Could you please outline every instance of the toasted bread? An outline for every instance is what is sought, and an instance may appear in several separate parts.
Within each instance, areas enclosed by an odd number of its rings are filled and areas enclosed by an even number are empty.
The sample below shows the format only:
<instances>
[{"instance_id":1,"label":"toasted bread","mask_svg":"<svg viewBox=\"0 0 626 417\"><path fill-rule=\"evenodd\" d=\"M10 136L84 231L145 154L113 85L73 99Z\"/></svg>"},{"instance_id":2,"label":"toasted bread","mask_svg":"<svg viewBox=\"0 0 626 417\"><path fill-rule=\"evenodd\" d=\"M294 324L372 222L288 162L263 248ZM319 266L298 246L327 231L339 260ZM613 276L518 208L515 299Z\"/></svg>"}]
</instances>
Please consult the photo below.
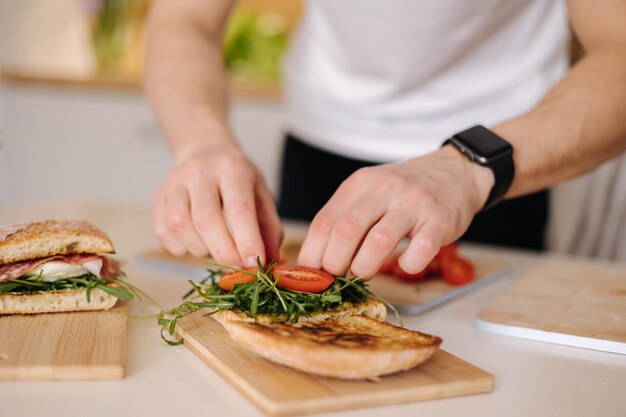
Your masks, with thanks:
<instances>
[{"instance_id":1,"label":"toasted bread","mask_svg":"<svg viewBox=\"0 0 626 417\"><path fill-rule=\"evenodd\" d=\"M317 313L307 316L299 316L298 323L317 321L323 321L330 318L336 319L353 315L364 315L380 321L384 321L387 313L385 305L377 299L371 298L360 304L346 303L339 309ZM246 322L250 323L254 322L267 324L280 321L284 321L284 317L259 314L253 316L239 311L227 310L222 310L212 316L223 325L230 321Z\"/></svg>"},{"instance_id":2,"label":"toasted bread","mask_svg":"<svg viewBox=\"0 0 626 417\"><path fill-rule=\"evenodd\" d=\"M361 315L350 315L345 317L291 324L283 322L267 323L236 321L227 321L221 322L232 338L241 346L265 358L301 371L328 377L347 379L357 379L374 378L412 368L429 359L441 343L441 338L402 328Z\"/></svg>"},{"instance_id":3,"label":"toasted bread","mask_svg":"<svg viewBox=\"0 0 626 417\"><path fill-rule=\"evenodd\" d=\"M84 221L50 220L46 221L36 222L0 227L0 264L6 264L24 260L40 258L56 255L63 255L89 253L114 253L114 248L108 236L92 224Z\"/></svg>"},{"instance_id":4,"label":"toasted bread","mask_svg":"<svg viewBox=\"0 0 626 417\"><path fill-rule=\"evenodd\" d=\"M13 314L26 314L81 311L102 310L107 310L114 306L118 299L106 292L96 288L91 291L90 298L90 302L87 302L85 289L72 289L68 290L39 292L30 294L20 294L12 293L0 294L0 315Z\"/></svg>"}]
</instances>

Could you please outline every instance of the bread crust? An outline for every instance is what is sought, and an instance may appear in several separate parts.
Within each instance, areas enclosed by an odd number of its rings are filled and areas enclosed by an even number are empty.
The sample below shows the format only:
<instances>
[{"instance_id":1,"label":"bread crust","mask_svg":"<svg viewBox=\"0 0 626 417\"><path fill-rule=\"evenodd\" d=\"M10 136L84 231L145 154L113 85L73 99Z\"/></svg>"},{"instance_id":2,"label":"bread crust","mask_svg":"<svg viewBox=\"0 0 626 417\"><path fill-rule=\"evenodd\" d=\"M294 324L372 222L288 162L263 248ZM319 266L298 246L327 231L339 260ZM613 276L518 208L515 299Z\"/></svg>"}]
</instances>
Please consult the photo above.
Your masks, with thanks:
<instances>
[{"instance_id":1,"label":"bread crust","mask_svg":"<svg viewBox=\"0 0 626 417\"><path fill-rule=\"evenodd\" d=\"M112 308L117 302L117 298L97 288L91 291L90 298L90 302L87 302L85 289L76 289L57 291L45 291L29 294L22 294L12 293L0 294L0 315L15 314L30 314L43 313L66 312L105 310Z\"/></svg>"},{"instance_id":2,"label":"bread crust","mask_svg":"<svg viewBox=\"0 0 626 417\"><path fill-rule=\"evenodd\" d=\"M361 315L351 315L341 318L295 324L285 323L269 323L230 321L222 323L232 338L241 346L265 358L301 371L323 376L345 379L358 379L375 378L415 367L427 360L434 354L441 342L439 337L402 328Z\"/></svg>"},{"instance_id":3,"label":"bread crust","mask_svg":"<svg viewBox=\"0 0 626 417\"><path fill-rule=\"evenodd\" d=\"M56 255L63 255L89 253L115 253L114 248L108 236L94 225L86 221L64 220L45 220L47 221L34 222L8 226L0 227L0 264L6 264L24 260L40 258Z\"/></svg>"}]
</instances>

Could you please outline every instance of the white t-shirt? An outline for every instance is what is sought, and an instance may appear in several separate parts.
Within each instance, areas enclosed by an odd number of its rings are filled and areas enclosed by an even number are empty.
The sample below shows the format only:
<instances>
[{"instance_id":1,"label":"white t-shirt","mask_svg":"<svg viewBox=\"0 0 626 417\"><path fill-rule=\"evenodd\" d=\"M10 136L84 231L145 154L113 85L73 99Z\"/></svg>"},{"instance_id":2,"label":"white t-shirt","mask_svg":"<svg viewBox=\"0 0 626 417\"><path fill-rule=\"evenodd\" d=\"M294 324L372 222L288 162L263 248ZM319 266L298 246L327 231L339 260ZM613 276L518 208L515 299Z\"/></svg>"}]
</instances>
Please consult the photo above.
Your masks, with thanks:
<instances>
[{"instance_id":1,"label":"white t-shirt","mask_svg":"<svg viewBox=\"0 0 626 417\"><path fill-rule=\"evenodd\" d=\"M344 156L378 162L398 161L436 150L451 134L478 123L490 126L519 115L532 108L568 69L570 34L566 7L563 0L308 0L304 15L285 62L285 86L290 129L310 144Z\"/></svg>"}]
</instances>

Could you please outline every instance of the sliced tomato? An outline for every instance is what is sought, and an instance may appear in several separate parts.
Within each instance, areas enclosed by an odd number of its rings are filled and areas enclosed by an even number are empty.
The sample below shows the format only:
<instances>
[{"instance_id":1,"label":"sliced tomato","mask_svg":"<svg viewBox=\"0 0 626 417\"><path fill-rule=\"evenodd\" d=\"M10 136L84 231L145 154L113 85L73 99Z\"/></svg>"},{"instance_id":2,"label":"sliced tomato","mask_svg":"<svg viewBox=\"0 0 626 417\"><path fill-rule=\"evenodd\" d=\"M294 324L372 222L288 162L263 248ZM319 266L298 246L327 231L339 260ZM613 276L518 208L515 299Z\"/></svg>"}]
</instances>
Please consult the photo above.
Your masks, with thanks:
<instances>
[{"instance_id":1,"label":"sliced tomato","mask_svg":"<svg viewBox=\"0 0 626 417\"><path fill-rule=\"evenodd\" d=\"M235 272L228 273L222 276L218 282L218 286L224 290L228 291L232 291L236 284L242 284L247 283L254 282L255 278L254 276L238 271L233 271ZM244 268L244 270L251 272L258 272L258 267L251 267L249 268Z\"/></svg>"},{"instance_id":2,"label":"sliced tomato","mask_svg":"<svg viewBox=\"0 0 626 417\"><path fill-rule=\"evenodd\" d=\"M438 253L429 263L425 269L415 274L411 274L407 273L401 269L398 263L399 254L397 253L389 257L381 267L380 272L382 274L392 275L401 280L417 282L429 277L441 277L446 281L453 285L462 285L474 279L475 272L472 264L458 255L458 247L457 243L452 243L442 247Z\"/></svg>"},{"instance_id":3,"label":"sliced tomato","mask_svg":"<svg viewBox=\"0 0 626 417\"><path fill-rule=\"evenodd\" d=\"M397 266L397 262L399 255L398 253L394 253L388 257L380 268L379 273L379 274L392 275L394 274L394 271Z\"/></svg>"},{"instance_id":4,"label":"sliced tomato","mask_svg":"<svg viewBox=\"0 0 626 417\"><path fill-rule=\"evenodd\" d=\"M435 256L439 258L439 259L452 257L458 257L458 245L454 242L442 247L441 247L437 255Z\"/></svg>"},{"instance_id":5,"label":"sliced tomato","mask_svg":"<svg viewBox=\"0 0 626 417\"><path fill-rule=\"evenodd\" d=\"M408 273L402 270L398 264L396 263L393 270L393 275L397 278L401 280L417 282L422 280L428 277L428 267L417 273L413 274Z\"/></svg>"},{"instance_id":6,"label":"sliced tomato","mask_svg":"<svg viewBox=\"0 0 626 417\"><path fill-rule=\"evenodd\" d=\"M428 276L436 277L441 275L441 264L443 259L452 258L458 257L458 246L456 243L452 243L442 247L434 258L432 259L427 268L428 270Z\"/></svg>"},{"instance_id":7,"label":"sliced tomato","mask_svg":"<svg viewBox=\"0 0 626 417\"><path fill-rule=\"evenodd\" d=\"M428 277L436 277L440 276L441 272L441 264L439 256L435 256L429 263L426 268Z\"/></svg>"},{"instance_id":8,"label":"sliced tomato","mask_svg":"<svg viewBox=\"0 0 626 417\"><path fill-rule=\"evenodd\" d=\"M426 268L422 271L416 274L410 274L402 270L399 265L398 260L400 253L395 253L389 257L381 267L378 273L382 274L391 275L401 280L412 281L420 281L428 276L430 277L428 268Z\"/></svg>"},{"instance_id":9,"label":"sliced tomato","mask_svg":"<svg viewBox=\"0 0 626 417\"><path fill-rule=\"evenodd\" d=\"M441 274L444 281L452 285L459 286L472 281L475 277L475 271L473 265L468 261L460 257L450 257L441 259Z\"/></svg>"},{"instance_id":10,"label":"sliced tomato","mask_svg":"<svg viewBox=\"0 0 626 417\"><path fill-rule=\"evenodd\" d=\"M272 273L278 285L291 290L305 292L312 292L316 293L325 291L334 281L334 277L326 271L302 266L281 264L273 267Z\"/></svg>"}]
</instances>

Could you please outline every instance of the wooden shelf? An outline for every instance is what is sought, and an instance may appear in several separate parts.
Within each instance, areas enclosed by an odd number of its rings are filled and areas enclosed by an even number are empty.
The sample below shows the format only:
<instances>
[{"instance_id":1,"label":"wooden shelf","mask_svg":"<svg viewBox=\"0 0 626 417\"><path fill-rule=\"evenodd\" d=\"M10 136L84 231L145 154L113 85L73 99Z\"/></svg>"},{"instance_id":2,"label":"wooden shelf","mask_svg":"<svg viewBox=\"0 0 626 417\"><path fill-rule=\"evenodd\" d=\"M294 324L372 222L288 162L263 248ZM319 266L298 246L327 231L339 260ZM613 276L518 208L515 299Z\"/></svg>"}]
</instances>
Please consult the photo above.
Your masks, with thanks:
<instances>
[{"instance_id":1,"label":"wooden shelf","mask_svg":"<svg viewBox=\"0 0 626 417\"><path fill-rule=\"evenodd\" d=\"M0 79L3 84L10 85L19 85L70 89L104 91L141 91L143 87L139 79L132 77L117 77L96 75L81 77L41 73L17 69L5 68L0 71ZM270 100L278 100L282 97L280 85L271 83L263 84L248 84L232 82L229 87L232 95L236 97Z\"/></svg>"}]
</instances>

